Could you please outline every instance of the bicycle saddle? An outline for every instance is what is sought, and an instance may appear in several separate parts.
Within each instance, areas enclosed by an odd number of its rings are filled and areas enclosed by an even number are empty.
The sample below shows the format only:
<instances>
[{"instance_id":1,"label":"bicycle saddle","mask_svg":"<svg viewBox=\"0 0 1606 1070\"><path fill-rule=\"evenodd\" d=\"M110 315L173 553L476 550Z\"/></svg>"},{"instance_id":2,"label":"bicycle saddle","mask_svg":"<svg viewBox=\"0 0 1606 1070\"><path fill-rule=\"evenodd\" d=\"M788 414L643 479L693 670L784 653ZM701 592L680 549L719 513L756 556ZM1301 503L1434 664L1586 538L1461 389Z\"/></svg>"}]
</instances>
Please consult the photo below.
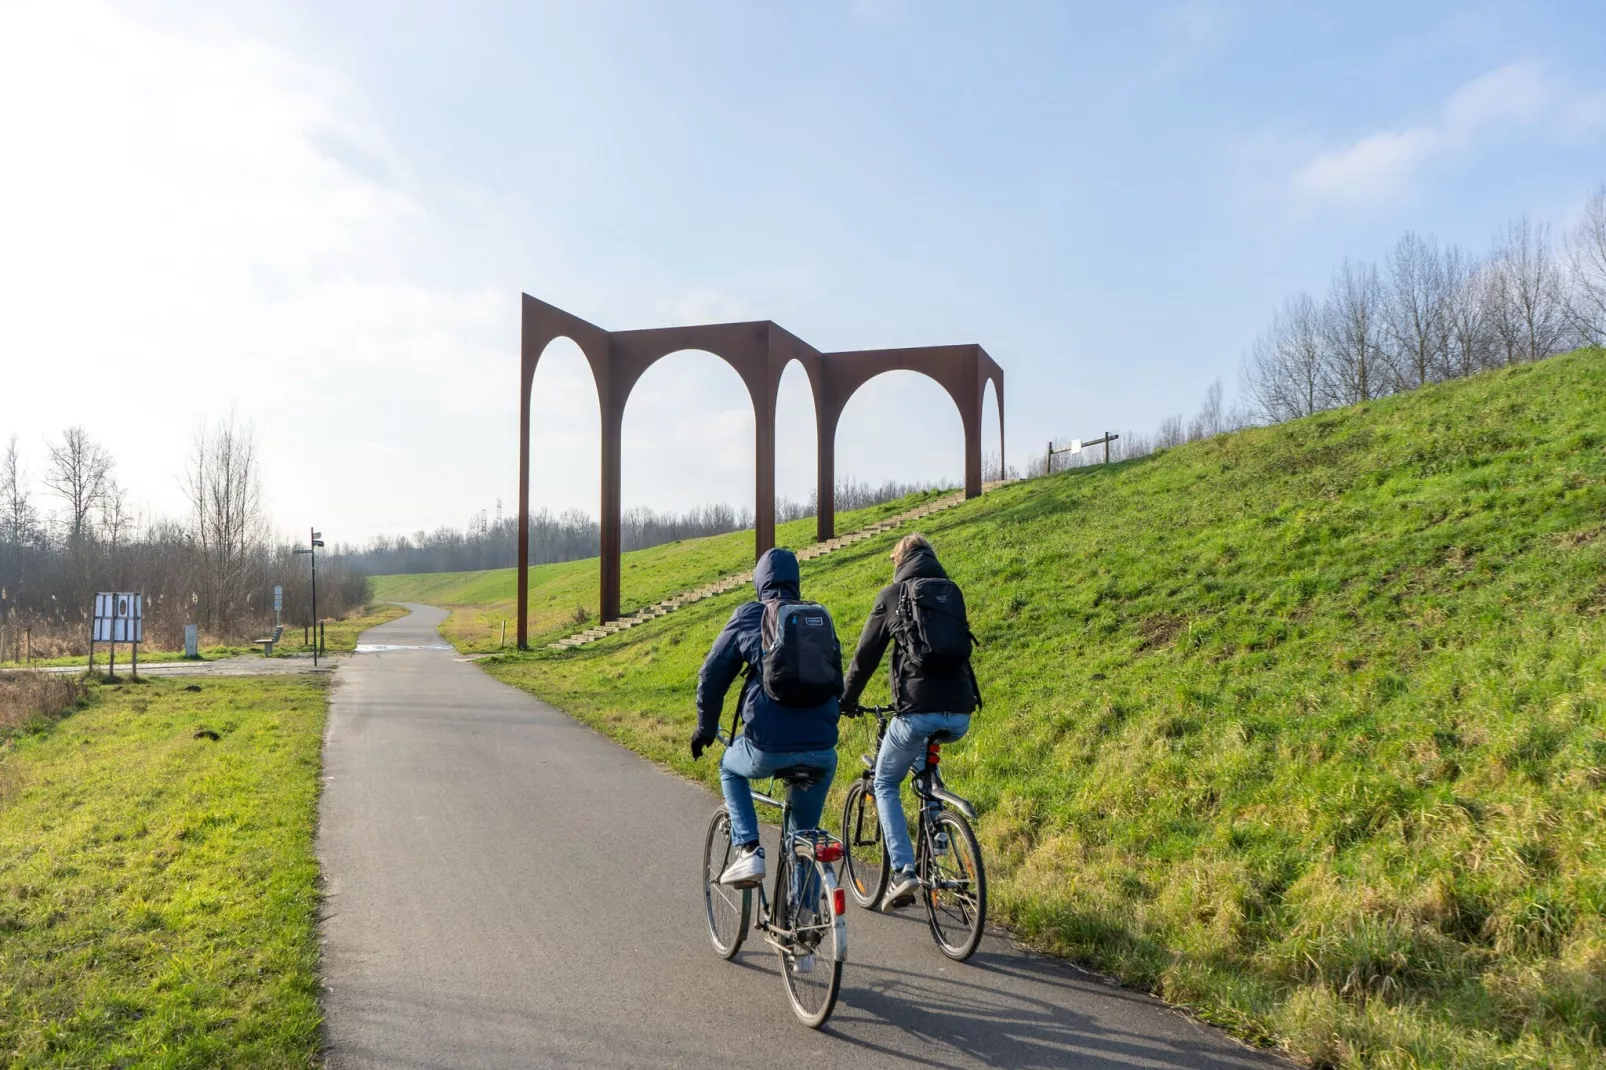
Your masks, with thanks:
<instances>
[{"instance_id":1,"label":"bicycle saddle","mask_svg":"<svg viewBox=\"0 0 1606 1070\"><path fill-rule=\"evenodd\" d=\"M805 788L812 786L824 779L826 772L825 768L805 765L794 765L785 767L777 770L772 774L773 778L779 780L792 787Z\"/></svg>"}]
</instances>

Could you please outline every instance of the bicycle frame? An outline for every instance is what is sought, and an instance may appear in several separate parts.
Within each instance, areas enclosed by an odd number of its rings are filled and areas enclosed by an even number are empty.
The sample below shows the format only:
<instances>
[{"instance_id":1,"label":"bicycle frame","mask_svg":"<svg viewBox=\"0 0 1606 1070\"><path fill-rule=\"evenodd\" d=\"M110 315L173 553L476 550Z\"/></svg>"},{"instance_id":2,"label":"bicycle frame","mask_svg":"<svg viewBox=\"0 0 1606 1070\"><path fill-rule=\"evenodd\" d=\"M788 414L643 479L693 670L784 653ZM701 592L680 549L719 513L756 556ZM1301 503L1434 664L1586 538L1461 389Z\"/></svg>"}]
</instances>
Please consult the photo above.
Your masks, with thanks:
<instances>
[{"instance_id":1,"label":"bicycle frame","mask_svg":"<svg viewBox=\"0 0 1606 1070\"><path fill-rule=\"evenodd\" d=\"M940 769L940 743L928 740L924 764L919 771L910 776L912 790L920 799L934 799L957 810L970 820L976 820L977 812L969 801L949 790L943 780ZM889 725L889 718L881 707L868 707L865 711L875 715L878 723L873 750L878 755ZM867 781L873 780L876 758L868 754L860 754L860 760L864 768L859 777ZM921 807L924 821L925 808Z\"/></svg>"},{"instance_id":2,"label":"bicycle frame","mask_svg":"<svg viewBox=\"0 0 1606 1070\"><path fill-rule=\"evenodd\" d=\"M836 885L831 865L842 859L844 848L840 840L821 829L791 829L793 812L789 789L783 799L749 786L754 803L771 806L781 811L781 851L793 857L826 864L825 872L833 875L821 893L829 897L831 913L837 933L837 945L845 956L846 947L846 908L844 892ZM793 937L795 929L777 926L770 896L760 883L756 888L758 895L757 927L771 943ZM790 861L786 867L776 865L773 883L775 904L787 900L780 882L795 862ZM726 746L730 746L730 738L720 731L718 737ZM778 781L772 777L769 782L773 786ZM791 925L791 919L783 919L786 925Z\"/></svg>"}]
</instances>

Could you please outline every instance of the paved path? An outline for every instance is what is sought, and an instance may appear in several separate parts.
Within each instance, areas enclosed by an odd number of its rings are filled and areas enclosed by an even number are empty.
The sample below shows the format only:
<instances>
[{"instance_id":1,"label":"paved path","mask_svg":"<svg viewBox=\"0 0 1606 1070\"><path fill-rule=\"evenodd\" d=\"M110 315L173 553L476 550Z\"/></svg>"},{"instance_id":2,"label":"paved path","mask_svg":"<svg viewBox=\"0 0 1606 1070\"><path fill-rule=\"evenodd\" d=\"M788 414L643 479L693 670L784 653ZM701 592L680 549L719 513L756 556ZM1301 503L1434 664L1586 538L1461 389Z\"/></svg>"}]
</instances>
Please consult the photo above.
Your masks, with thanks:
<instances>
[{"instance_id":1,"label":"paved path","mask_svg":"<svg viewBox=\"0 0 1606 1070\"><path fill-rule=\"evenodd\" d=\"M717 802L705 789L669 774L443 649L434 629L445 613L415 604L412 615L366 632L362 643L384 649L356 655L339 668L331 703L318 847L329 894L323 924L327 1025L333 1067L356 1067L886 1067L1240 1068L1286 1066L1148 999L990 936L969 964L952 964L935 950L921 915L849 914L849 959L838 1009L823 1032L807 1031L790 1014L772 953L755 938L732 963L719 961L708 945L697 877L706 822Z\"/></svg>"}]
</instances>

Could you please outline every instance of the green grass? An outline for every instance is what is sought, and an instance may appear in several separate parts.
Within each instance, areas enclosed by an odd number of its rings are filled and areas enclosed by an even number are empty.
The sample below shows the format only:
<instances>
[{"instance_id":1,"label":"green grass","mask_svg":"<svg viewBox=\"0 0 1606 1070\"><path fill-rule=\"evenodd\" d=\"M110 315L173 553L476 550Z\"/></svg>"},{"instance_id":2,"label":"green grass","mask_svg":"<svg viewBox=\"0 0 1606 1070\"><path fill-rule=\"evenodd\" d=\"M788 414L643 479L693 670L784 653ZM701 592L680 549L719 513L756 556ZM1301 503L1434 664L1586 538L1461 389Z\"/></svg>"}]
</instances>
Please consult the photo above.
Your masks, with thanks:
<instances>
[{"instance_id":1,"label":"green grass","mask_svg":"<svg viewBox=\"0 0 1606 1070\"><path fill-rule=\"evenodd\" d=\"M324 628L324 651L328 653L354 652L359 637L363 631L406 615L408 611L398 605L370 604L358 615L344 619L326 621ZM303 642L303 629L286 627L280 643L276 647L275 656L308 654L312 651L312 632L306 631L307 641Z\"/></svg>"},{"instance_id":2,"label":"green grass","mask_svg":"<svg viewBox=\"0 0 1606 1070\"><path fill-rule=\"evenodd\" d=\"M91 708L15 738L0 753L0 1062L15 1066L314 1066L319 1048L316 862L312 851L324 706L323 680L307 678L194 679L202 690L187 693L184 678L101 687ZM220 734L217 742L194 737L202 726Z\"/></svg>"},{"instance_id":3,"label":"green grass","mask_svg":"<svg viewBox=\"0 0 1606 1070\"><path fill-rule=\"evenodd\" d=\"M1589 351L1172 450L1148 459L1009 486L929 520L925 529L971 602L986 709L946 763L950 781L978 804L997 917L1030 944L1093 964L1314 1065L1354 1067L1574 1067L1606 1065L1606 472L1606 352ZM502 656L489 668L654 758L712 785L715 763L686 756L697 664L739 596L733 593L578 650ZM831 605L849 644L888 572L889 535L804 565L805 594ZM635 591L682 574L668 547ZM845 755L864 745L855 727L844 734Z\"/></svg>"},{"instance_id":4,"label":"green grass","mask_svg":"<svg viewBox=\"0 0 1606 1070\"><path fill-rule=\"evenodd\" d=\"M79 665L87 665L87 658L84 654L50 658L37 658L32 661L0 661L0 669L35 667L57 667ZM249 646L214 645L199 648L197 661L212 661L257 652L260 648ZM142 644L139 653L139 664L150 664L185 660L183 650L148 650ZM116 650L117 666L126 667L131 661L131 645L119 643ZM97 643L95 653L96 667L104 673L107 662L107 646Z\"/></svg>"},{"instance_id":5,"label":"green grass","mask_svg":"<svg viewBox=\"0 0 1606 1070\"><path fill-rule=\"evenodd\" d=\"M505 620L508 648L516 644L516 568L465 572L374 576L372 594L377 602L422 602L451 610L440 630L443 636L463 652L495 651L500 647ZM753 535L751 530L669 544L624 554L621 563L622 611L627 615L660 600L752 566ZM597 558L576 561L530 567L529 573L530 643L534 647L596 623L599 570ZM837 530L843 534L947 493L932 491L837 516ZM807 519L777 525L777 545L799 548L814 542L815 520Z\"/></svg>"}]
</instances>

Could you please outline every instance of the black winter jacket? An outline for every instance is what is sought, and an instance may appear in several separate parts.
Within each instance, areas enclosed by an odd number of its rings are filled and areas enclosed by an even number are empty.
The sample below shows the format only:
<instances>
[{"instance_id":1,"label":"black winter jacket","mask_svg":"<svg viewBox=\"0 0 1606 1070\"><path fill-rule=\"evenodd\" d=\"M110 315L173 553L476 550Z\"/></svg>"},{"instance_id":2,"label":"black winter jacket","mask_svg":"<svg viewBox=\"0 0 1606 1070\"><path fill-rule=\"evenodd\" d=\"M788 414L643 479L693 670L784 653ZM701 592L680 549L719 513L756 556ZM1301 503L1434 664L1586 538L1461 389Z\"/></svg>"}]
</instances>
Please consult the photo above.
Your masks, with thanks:
<instances>
[{"instance_id":1,"label":"black winter jacket","mask_svg":"<svg viewBox=\"0 0 1606 1070\"><path fill-rule=\"evenodd\" d=\"M846 674L842 704L845 709L855 706L893 636L892 625L902 582L918 578L948 578L933 552L917 547L907 555L895 571L894 582L880 591L863 629L850 666ZM973 670L968 661L963 666L935 672L920 672L904 658L895 642L890 662L891 689L894 707L898 714L939 712L970 713L980 704Z\"/></svg>"}]
</instances>

